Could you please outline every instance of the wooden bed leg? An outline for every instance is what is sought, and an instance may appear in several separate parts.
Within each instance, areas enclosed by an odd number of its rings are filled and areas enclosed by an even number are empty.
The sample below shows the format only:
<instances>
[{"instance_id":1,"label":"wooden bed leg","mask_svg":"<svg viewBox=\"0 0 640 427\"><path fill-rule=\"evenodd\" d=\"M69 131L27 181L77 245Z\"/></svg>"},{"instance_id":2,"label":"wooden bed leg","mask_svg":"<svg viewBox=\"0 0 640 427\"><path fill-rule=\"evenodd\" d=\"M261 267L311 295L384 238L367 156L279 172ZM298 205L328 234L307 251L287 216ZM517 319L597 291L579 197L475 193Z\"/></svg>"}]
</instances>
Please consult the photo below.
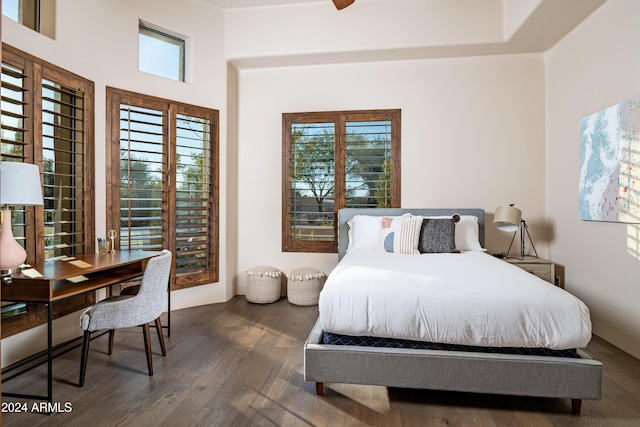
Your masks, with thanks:
<instances>
[{"instance_id":1,"label":"wooden bed leg","mask_svg":"<svg viewBox=\"0 0 640 427\"><path fill-rule=\"evenodd\" d=\"M316 391L317 395L323 395L323 383L321 382L316 382Z\"/></svg>"},{"instance_id":2,"label":"wooden bed leg","mask_svg":"<svg viewBox=\"0 0 640 427\"><path fill-rule=\"evenodd\" d=\"M582 401L581 399L572 399L572 414L575 415L579 415L581 411L581 407Z\"/></svg>"}]
</instances>

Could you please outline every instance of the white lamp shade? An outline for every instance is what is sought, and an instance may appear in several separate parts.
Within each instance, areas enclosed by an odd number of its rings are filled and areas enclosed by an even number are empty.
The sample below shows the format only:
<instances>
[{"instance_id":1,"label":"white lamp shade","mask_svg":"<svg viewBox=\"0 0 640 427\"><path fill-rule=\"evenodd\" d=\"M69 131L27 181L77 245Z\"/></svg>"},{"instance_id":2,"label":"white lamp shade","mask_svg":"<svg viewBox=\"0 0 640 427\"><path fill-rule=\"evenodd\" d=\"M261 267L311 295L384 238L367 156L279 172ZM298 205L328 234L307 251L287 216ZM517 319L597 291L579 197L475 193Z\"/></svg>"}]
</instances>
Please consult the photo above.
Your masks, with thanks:
<instances>
[{"instance_id":1,"label":"white lamp shade","mask_svg":"<svg viewBox=\"0 0 640 427\"><path fill-rule=\"evenodd\" d=\"M33 164L16 162L0 162L0 205L6 206L11 205L24 206L43 205L42 183L41 183L39 167Z\"/></svg>"},{"instance_id":2,"label":"white lamp shade","mask_svg":"<svg viewBox=\"0 0 640 427\"><path fill-rule=\"evenodd\" d=\"M521 210L511 205L509 206L502 206L497 208L495 214L493 224L496 228L502 231L513 232L517 231L520 226L521 217L522 213Z\"/></svg>"}]
</instances>

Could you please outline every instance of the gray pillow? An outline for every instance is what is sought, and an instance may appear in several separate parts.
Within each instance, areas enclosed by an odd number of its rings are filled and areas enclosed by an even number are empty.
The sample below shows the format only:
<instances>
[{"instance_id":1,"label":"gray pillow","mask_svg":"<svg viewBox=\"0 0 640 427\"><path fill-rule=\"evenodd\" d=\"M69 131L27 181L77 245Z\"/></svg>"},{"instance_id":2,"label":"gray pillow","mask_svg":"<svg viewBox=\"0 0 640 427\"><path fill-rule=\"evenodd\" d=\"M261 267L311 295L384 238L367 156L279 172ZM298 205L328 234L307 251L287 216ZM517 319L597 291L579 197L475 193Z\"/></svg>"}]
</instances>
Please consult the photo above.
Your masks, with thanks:
<instances>
[{"instance_id":1,"label":"gray pillow","mask_svg":"<svg viewBox=\"0 0 640 427\"><path fill-rule=\"evenodd\" d=\"M456 249L455 242L455 224L457 221L453 218L425 218L422 223L418 247L419 253L455 253L460 252Z\"/></svg>"}]
</instances>

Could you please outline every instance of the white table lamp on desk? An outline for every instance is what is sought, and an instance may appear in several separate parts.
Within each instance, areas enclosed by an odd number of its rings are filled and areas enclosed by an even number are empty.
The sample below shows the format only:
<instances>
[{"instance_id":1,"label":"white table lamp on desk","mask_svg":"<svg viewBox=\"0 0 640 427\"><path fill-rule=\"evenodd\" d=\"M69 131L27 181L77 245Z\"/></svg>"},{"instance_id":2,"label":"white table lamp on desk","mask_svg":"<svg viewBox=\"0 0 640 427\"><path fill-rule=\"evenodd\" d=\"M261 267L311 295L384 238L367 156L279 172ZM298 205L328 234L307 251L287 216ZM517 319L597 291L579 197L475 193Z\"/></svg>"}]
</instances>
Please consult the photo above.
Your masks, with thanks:
<instances>
[{"instance_id":1,"label":"white table lamp on desk","mask_svg":"<svg viewBox=\"0 0 640 427\"><path fill-rule=\"evenodd\" d=\"M0 165L0 206L2 210L2 226L0 230L0 270L10 270L18 267L23 264L27 257L25 249L15 240L12 230L10 206L26 206L43 205L42 187L39 167L33 164L17 162L10 162L2 161Z\"/></svg>"}]
</instances>

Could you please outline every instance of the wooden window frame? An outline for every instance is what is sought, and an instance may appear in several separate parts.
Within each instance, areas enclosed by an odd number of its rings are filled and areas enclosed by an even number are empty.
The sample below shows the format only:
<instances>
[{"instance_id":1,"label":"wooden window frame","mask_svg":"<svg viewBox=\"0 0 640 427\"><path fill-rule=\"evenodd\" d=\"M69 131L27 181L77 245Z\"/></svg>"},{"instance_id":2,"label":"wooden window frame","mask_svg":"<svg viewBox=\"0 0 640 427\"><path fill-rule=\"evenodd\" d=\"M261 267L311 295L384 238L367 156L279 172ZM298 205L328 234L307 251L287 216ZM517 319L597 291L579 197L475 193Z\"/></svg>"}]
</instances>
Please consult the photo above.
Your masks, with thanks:
<instances>
[{"instance_id":1,"label":"wooden window frame","mask_svg":"<svg viewBox=\"0 0 640 427\"><path fill-rule=\"evenodd\" d=\"M283 169L282 180L282 252L337 253L337 214L339 209L346 207L346 175L345 171L346 155L346 124L350 122L388 120L392 122L391 136L392 140L391 151L391 207L401 207L401 201L401 109L387 109L385 110L366 110L296 113L283 113L283 124L282 133L283 137L282 152ZM335 172L334 191L334 239L330 241L319 241L295 239L290 232L291 216L291 166L291 133L292 125L304 123L335 123L335 147L334 168Z\"/></svg>"},{"instance_id":2,"label":"wooden window frame","mask_svg":"<svg viewBox=\"0 0 640 427\"><path fill-rule=\"evenodd\" d=\"M95 171L94 150L94 83L91 81L13 47L2 43L2 62L23 70L26 77L24 81L25 92L28 97L25 101L25 122L24 161L39 165L42 174L43 162L42 125L42 78L46 79L84 93L83 116L84 121L83 138L83 198L84 218L83 229L84 237L82 249L86 254L94 251L95 231L94 175ZM40 263L45 261L44 206L25 207L25 246L28 262ZM28 304L26 313L2 319L2 338L33 328L47 322L46 308L39 304ZM72 313L95 303L95 295L90 293L53 305L53 317L57 318Z\"/></svg>"},{"instance_id":3,"label":"wooden window frame","mask_svg":"<svg viewBox=\"0 0 640 427\"><path fill-rule=\"evenodd\" d=\"M106 125L107 143L106 155L107 175L107 229L119 230L120 226L120 104L163 111L164 122L169 124L164 129L164 144L169 150L164 150L163 191L168 195L163 203L163 221L166 225L162 233L163 246L175 253L176 247L176 216L170 212L175 212L176 204L176 118L179 113L201 117L205 116L211 122L210 143L210 193L211 215L209 225L209 270L203 273L188 275L176 275L176 265L172 266L171 283L171 290L179 289L217 282L219 278L219 111L119 89L107 87L107 121ZM119 250L119 238L114 249Z\"/></svg>"}]
</instances>

